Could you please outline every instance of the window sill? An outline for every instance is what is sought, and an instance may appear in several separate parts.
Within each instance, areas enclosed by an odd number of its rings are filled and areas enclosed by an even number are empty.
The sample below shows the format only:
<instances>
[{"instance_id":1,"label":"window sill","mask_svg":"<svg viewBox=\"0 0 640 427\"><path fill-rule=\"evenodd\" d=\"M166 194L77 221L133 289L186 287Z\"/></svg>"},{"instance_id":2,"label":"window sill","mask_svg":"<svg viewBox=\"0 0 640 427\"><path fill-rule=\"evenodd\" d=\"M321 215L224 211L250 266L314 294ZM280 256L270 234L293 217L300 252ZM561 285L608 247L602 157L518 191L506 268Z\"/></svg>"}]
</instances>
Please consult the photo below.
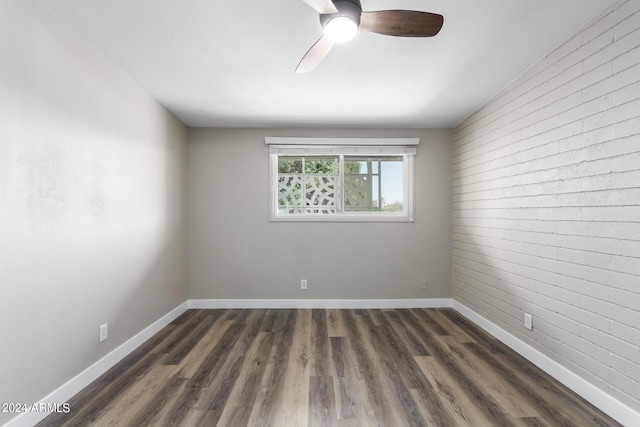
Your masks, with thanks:
<instances>
[{"instance_id":1,"label":"window sill","mask_svg":"<svg viewBox=\"0 0 640 427\"><path fill-rule=\"evenodd\" d=\"M302 215L290 214L285 216L281 215L271 215L269 219L270 222L405 222L410 223L414 222L413 217L402 213L395 215L391 215L387 214L383 215L364 215L359 213L357 214L341 214L323 215L301 214Z\"/></svg>"}]
</instances>

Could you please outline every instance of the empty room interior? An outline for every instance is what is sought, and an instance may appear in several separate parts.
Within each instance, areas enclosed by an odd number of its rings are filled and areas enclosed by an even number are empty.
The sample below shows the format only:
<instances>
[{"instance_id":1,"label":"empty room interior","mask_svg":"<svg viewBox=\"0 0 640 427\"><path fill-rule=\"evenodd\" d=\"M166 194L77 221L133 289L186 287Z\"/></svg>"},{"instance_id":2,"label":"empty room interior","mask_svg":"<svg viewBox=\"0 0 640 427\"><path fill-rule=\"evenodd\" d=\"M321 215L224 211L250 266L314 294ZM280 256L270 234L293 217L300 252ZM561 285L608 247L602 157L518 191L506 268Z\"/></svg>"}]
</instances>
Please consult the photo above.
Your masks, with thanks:
<instances>
[{"instance_id":1,"label":"empty room interior","mask_svg":"<svg viewBox=\"0 0 640 427\"><path fill-rule=\"evenodd\" d=\"M429 0L128 1L0 0L0 426L44 425L406 426L636 426L640 425L640 0L445 1Z\"/></svg>"}]
</instances>

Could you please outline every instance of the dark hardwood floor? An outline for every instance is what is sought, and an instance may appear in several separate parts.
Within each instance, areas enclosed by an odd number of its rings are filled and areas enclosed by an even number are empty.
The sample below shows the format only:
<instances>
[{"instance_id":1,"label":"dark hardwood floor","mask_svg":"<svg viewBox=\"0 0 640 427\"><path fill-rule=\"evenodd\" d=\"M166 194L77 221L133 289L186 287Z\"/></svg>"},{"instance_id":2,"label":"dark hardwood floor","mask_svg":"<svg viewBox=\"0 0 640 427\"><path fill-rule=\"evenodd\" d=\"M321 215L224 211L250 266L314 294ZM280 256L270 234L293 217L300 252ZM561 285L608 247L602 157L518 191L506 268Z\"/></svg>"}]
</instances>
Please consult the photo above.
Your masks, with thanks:
<instances>
[{"instance_id":1,"label":"dark hardwood floor","mask_svg":"<svg viewBox=\"0 0 640 427\"><path fill-rule=\"evenodd\" d=\"M47 426L363 426L613 426L617 423L451 309L350 310L189 310L146 343L70 400L71 412L50 415L38 425Z\"/></svg>"}]
</instances>

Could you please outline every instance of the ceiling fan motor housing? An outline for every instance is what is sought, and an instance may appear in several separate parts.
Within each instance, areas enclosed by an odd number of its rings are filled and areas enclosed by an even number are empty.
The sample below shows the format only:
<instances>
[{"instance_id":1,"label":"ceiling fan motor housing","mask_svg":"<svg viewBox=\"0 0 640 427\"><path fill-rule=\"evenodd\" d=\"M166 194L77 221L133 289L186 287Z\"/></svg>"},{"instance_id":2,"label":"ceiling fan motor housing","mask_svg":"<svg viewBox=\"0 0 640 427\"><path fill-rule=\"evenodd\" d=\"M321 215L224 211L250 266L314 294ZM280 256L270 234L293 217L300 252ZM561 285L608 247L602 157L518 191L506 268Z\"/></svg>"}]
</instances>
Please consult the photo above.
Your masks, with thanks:
<instances>
[{"instance_id":1,"label":"ceiling fan motor housing","mask_svg":"<svg viewBox=\"0 0 640 427\"><path fill-rule=\"evenodd\" d=\"M333 2L335 6L339 13L325 14L320 14L320 22L323 28L332 20L339 17L345 17L351 19L359 27L362 10L361 4L359 0L337 0Z\"/></svg>"}]
</instances>

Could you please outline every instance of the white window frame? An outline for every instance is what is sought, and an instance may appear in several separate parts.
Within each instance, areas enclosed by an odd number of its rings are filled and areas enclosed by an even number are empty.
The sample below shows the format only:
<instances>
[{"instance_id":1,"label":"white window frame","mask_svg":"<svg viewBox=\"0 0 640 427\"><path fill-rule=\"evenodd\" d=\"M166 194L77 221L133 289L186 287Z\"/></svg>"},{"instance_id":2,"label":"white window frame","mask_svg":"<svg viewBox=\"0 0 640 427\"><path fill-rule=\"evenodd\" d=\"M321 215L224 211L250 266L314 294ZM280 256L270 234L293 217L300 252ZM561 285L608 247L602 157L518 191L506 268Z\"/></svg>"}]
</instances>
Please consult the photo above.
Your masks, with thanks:
<instances>
[{"instance_id":1,"label":"white window frame","mask_svg":"<svg viewBox=\"0 0 640 427\"><path fill-rule=\"evenodd\" d=\"M269 221L354 222L414 222L414 201L415 163L416 147L419 143L419 138L284 138L266 137L265 142L269 147L270 167L269 188ZM321 156L323 155L334 156L402 156L404 169L403 176L403 212L376 211L372 212L351 211L327 214L302 213L298 214L285 214L279 213L278 200L279 196L278 185L278 156ZM345 170L341 167L341 176Z\"/></svg>"}]
</instances>

